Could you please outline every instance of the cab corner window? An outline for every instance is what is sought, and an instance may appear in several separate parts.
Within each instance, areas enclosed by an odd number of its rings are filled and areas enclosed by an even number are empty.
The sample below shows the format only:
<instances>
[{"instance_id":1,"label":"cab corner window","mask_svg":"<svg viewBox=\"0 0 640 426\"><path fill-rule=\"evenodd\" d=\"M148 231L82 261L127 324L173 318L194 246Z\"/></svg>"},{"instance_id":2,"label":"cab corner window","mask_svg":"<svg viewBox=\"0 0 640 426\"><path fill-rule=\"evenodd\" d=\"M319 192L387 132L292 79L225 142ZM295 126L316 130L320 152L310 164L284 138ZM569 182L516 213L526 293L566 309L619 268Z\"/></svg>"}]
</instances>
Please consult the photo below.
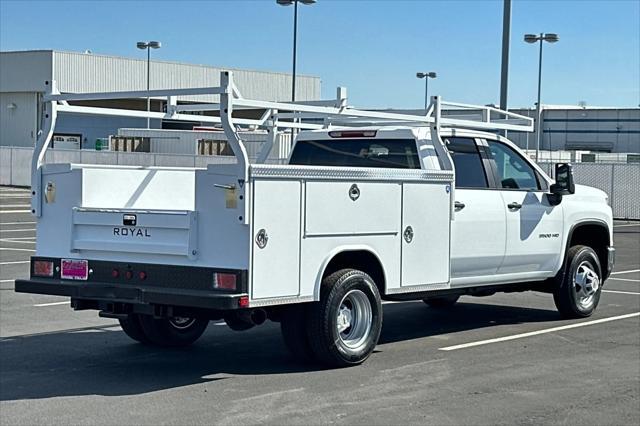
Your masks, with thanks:
<instances>
[{"instance_id":1,"label":"cab corner window","mask_svg":"<svg viewBox=\"0 0 640 426\"><path fill-rule=\"evenodd\" d=\"M461 188L488 188L487 180L481 156L475 141L473 138L453 137L445 138L446 146L453 160L455 167L455 186Z\"/></svg>"},{"instance_id":2,"label":"cab corner window","mask_svg":"<svg viewBox=\"0 0 640 426\"><path fill-rule=\"evenodd\" d=\"M487 142L492 156L495 161L497 168L498 179L503 189L537 190L540 189L539 178L535 170L523 157L510 147L500 142L488 140Z\"/></svg>"}]
</instances>

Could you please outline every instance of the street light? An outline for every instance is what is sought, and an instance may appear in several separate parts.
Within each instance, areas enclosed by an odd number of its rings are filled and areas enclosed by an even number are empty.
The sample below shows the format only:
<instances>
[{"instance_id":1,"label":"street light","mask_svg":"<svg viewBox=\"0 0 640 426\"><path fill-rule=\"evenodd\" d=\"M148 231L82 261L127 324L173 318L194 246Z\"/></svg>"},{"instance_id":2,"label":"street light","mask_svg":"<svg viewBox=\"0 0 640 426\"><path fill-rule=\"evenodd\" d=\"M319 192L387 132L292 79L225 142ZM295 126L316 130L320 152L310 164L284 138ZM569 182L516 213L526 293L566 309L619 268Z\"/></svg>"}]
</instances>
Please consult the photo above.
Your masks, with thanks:
<instances>
[{"instance_id":1,"label":"street light","mask_svg":"<svg viewBox=\"0 0 640 426\"><path fill-rule=\"evenodd\" d=\"M537 124L536 129L537 133L536 142L536 153L535 160L538 161L541 141L542 124L541 123L542 114L541 105L541 83L542 61L542 51L543 41L554 43L559 41L559 36L554 33L540 33L539 35L531 34L525 34L524 41L531 44L538 42L540 43L539 50L538 89L536 112L536 122Z\"/></svg>"},{"instance_id":2,"label":"street light","mask_svg":"<svg viewBox=\"0 0 640 426\"><path fill-rule=\"evenodd\" d=\"M161 48L161 43L157 41L150 41L148 42L137 42L137 48L143 50L147 50L147 93L150 89L150 49L157 49ZM151 97L147 96L147 112L151 111L150 110L150 98ZM150 119L151 118L147 117L147 128L150 128Z\"/></svg>"},{"instance_id":3,"label":"street light","mask_svg":"<svg viewBox=\"0 0 640 426\"><path fill-rule=\"evenodd\" d=\"M294 5L294 17L293 40L293 61L292 84L292 101L295 102L296 73L296 61L297 39L297 25L298 7L298 3L301 3L305 5L310 5L314 4L317 0L276 0L277 4L283 6L287 6Z\"/></svg>"},{"instance_id":4,"label":"street light","mask_svg":"<svg viewBox=\"0 0 640 426\"><path fill-rule=\"evenodd\" d=\"M435 72L417 72L416 77L420 79L424 78L425 80L425 95L424 106L426 112L428 105L428 84L429 78L431 78L435 79L437 76Z\"/></svg>"}]
</instances>

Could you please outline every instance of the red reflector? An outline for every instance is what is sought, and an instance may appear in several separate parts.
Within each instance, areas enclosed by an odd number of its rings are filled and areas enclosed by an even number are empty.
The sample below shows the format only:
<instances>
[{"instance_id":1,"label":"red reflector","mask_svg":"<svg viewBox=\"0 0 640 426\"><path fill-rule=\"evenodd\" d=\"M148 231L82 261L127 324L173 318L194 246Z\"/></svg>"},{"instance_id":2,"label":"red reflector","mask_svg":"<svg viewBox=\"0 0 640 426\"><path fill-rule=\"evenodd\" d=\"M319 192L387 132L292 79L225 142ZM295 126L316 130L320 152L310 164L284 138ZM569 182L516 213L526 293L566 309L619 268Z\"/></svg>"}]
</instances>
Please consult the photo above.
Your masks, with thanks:
<instances>
[{"instance_id":1,"label":"red reflector","mask_svg":"<svg viewBox=\"0 0 640 426\"><path fill-rule=\"evenodd\" d=\"M33 275L47 277L52 277L54 273L54 264L50 261L46 261L36 260L33 264Z\"/></svg>"},{"instance_id":2,"label":"red reflector","mask_svg":"<svg viewBox=\"0 0 640 426\"><path fill-rule=\"evenodd\" d=\"M241 308L245 308L249 306L249 300L248 296L241 296L238 300L238 306Z\"/></svg>"},{"instance_id":3,"label":"red reflector","mask_svg":"<svg viewBox=\"0 0 640 426\"><path fill-rule=\"evenodd\" d=\"M375 137L377 132L378 131L372 130L366 130L364 131L333 131L329 132L329 136L333 138L342 138L363 137Z\"/></svg>"},{"instance_id":4,"label":"red reflector","mask_svg":"<svg viewBox=\"0 0 640 426\"><path fill-rule=\"evenodd\" d=\"M236 274L220 273L214 273L214 289L231 290L236 290Z\"/></svg>"},{"instance_id":5,"label":"red reflector","mask_svg":"<svg viewBox=\"0 0 640 426\"><path fill-rule=\"evenodd\" d=\"M133 272L129 270L128 269L125 273L126 280L127 279L131 279L133 276Z\"/></svg>"},{"instance_id":6,"label":"red reflector","mask_svg":"<svg viewBox=\"0 0 640 426\"><path fill-rule=\"evenodd\" d=\"M117 269L113 269L111 274L113 278L118 278L120 274L119 270Z\"/></svg>"},{"instance_id":7,"label":"red reflector","mask_svg":"<svg viewBox=\"0 0 640 426\"><path fill-rule=\"evenodd\" d=\"M142 271L140 271L138 275L139 279L139 280L143 281L146 280L147 276L146 272Z\"/></svg>"}]
</instances>

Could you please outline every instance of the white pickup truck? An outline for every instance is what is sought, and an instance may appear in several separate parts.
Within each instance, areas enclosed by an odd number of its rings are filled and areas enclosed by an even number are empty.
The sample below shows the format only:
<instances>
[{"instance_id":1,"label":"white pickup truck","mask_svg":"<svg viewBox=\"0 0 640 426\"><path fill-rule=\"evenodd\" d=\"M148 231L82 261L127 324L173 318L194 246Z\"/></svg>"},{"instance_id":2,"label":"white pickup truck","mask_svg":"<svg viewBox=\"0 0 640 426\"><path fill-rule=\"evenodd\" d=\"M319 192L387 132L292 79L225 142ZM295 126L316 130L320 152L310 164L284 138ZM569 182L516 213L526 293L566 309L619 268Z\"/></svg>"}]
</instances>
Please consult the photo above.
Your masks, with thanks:
<instances>
[{"instance_id":1,"label":"white pickup truck","mask_svg":"<svg viewBox=\"0 0 640 426\"><path fill-rule=\"evenodd\" d=\"M43 128L33 158L32 209L37 221L37 250L31 261L31 279L16 280L16 292L69 296L74 310L97 309L102 317L117 318L126 334L141 343L169 346L189 345L201 336L210 320L224 319L233 330L245 330L268 320L279 321L286 346L298 357L333 366L347 366L363 362L376 346L382 326L382 300L422 300L432 308L448 308L462 296L486 296L494 293L533 290L552 294L562 317L588 317L597 307L603 283L613 267L612 214L605 192L574 184L570 165L557 164L555 182L506 138L496 135L495 130L532 131L531 119L492 108L443 103L437 96L423 116L357 110L346 106L345 90L339 90L337 100L308 103L279 103L242 99L229 72L223 72L220 87L155 91L150 96L167 96L167 113L120 110L72 105L77 100L143 97L147 92L57 94L54 82L47 82ZM198 116L198 121L222 124L237 161L233 164L211 164L204 168L148 167L43 163L58 113L94 114L193 120L186 110L219 109L220 116ZM282 129L299 129L287 166L250 163L237 131L237 125L265 126L272 136ZM220 94L220 105L178 105L177 95ZM259 119L234 118L234 108L262 108L266 113ZM258 160L267 158L269 142Z\"/></svg>"}]
</instances>

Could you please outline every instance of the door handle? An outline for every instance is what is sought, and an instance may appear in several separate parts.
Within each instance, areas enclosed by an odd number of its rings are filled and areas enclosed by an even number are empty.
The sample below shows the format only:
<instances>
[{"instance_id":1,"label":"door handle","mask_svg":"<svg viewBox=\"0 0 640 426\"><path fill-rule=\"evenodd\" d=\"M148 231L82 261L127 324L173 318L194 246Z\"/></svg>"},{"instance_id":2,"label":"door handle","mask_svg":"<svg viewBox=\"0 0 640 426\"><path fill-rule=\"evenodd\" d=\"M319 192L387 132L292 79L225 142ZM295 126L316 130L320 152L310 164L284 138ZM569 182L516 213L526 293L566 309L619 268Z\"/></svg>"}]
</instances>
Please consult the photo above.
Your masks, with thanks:
<instances>
[{"instance_id":1,"label":"door handle","mask_svg":"<svg viewBox=\"0 0 640 426\"><path fill-rule=\"evenodd\" d=\"M513 202L507 205L507 207L511 210L519 210L522 206L523 205L517 202Z\"/></svg>"},{"instance_id":2,"label":"door handle","mask_svg":"<svg viewBox=\"0 0 640 426\"><path fill-rule=\"evenodd\" d=\"M461 209L465 208L465 204L461 202L457 201L455 201L454 204L455 210L463 210Z\"/></svg>"}]
</instances>

